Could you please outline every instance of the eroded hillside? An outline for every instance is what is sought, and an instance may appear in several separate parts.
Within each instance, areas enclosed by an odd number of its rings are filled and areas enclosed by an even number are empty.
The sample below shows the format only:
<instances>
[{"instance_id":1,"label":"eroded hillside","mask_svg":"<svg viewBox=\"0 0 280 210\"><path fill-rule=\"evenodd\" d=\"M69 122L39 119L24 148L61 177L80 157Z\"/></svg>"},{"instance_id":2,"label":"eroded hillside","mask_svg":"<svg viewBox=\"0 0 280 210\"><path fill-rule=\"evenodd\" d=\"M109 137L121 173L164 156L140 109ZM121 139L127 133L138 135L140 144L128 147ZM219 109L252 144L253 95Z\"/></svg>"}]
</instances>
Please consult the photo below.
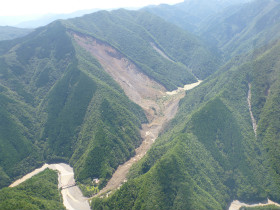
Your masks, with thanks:
<instances>
[{"instance_id":1,"label":"eroded hillside","mask_svg":"<svg viewBox=\"0 0 280 210\"><path fill-rule=\"evenodd\" d=\"M124 90L127 96L133 101L144 109L149 122L148 124L142 124L141 135L143 143L136 150L136 154L130 160L119 166L105 188L101 190L99 194L113 190L119 187L122 183L126 181L128 171L134 163L138 161L144 156L156 139L163 128L175 115L177 111L179 100L184 97L185 93L183 90L178 91L174 94L167 93L164 87L141 72L139 68L127 58L111 46L88 36L82 36L78 34L72 33L72 35L77 43L84 49L97 59L107 73L109 73L114 79ZM200 83L196 83L197 86Z\"/></svg>"}]
</instances>

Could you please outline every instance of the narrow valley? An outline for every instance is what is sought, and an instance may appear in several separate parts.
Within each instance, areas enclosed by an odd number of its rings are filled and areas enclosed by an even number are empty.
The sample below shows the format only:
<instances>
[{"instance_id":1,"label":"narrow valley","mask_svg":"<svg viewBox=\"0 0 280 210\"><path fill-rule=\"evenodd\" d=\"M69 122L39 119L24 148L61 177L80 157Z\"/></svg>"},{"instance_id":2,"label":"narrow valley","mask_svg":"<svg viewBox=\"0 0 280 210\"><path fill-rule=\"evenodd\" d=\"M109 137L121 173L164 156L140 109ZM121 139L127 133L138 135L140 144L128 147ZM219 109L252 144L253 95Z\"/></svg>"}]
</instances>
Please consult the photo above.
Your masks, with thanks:
<instances>
[{"instance_id":1,"label":"narrow valley","mask_svg":"<svg viewBox=\"0 0 280 210\"><path fill-rule=\"evenodd\" d=\"M115 49L108 45L88 36L81 36L77 34L72 34L77 43L83 48L92 54L100 63L106 72L111 75L114 79L123 89L128 97L134 102L143 108L149 122L148 124L142 124L141 136L143 140L141 145L136 150L136 155L123 164L119 166L105 187L95 196L99 196L105 193L109 193L113 190L118 188L126 181L126 177L132 165L141 159L151 147L154 142L164 127L175 115L177 113L179 101L185 96L185 91L193 88L199 85L201 81L192 84L186 85L183 88L179 87L178 89L168 93L164 87L141 72L136 65ZM167 59L169 58L161 52L160 55Z\"/></svg>"}]
</instances>

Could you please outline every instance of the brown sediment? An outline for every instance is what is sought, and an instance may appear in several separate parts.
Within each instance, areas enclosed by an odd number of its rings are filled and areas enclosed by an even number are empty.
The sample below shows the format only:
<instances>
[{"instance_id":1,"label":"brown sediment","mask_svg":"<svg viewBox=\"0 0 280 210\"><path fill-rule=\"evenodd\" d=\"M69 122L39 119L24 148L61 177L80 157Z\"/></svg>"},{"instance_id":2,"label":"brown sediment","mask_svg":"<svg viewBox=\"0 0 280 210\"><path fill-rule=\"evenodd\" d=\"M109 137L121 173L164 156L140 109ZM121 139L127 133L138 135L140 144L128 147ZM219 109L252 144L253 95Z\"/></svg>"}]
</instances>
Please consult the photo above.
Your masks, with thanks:
<instances>
[{"instance_id":1,"label":"brown sediment","mask_svg":"<svg viewBox=\"0 0 280 210\"><path fill-rule=\"evenodd\" d=\"M149 122L148 124L143 124L141 130L142 144L135 150L136 152L135 156L117 168L112 177L107 184L96 196L109 192L121 186L126 180L127 175L131 166L142 158L151 147L166 123L172 119L175 115L177 113L179 101L186 95L184 90L191 89L200 84L201 81L185 88L180 88L174 92L166 92L166 89L162 85L151 79L143 73L140 70L135 64L111 46L88 36L83 36L73 33L72 35L77 43L84 49L97 59L107 73L111 75L114 80L121 86L128 97L134 102L143 108Z\"/></svg>"}]
</instances>

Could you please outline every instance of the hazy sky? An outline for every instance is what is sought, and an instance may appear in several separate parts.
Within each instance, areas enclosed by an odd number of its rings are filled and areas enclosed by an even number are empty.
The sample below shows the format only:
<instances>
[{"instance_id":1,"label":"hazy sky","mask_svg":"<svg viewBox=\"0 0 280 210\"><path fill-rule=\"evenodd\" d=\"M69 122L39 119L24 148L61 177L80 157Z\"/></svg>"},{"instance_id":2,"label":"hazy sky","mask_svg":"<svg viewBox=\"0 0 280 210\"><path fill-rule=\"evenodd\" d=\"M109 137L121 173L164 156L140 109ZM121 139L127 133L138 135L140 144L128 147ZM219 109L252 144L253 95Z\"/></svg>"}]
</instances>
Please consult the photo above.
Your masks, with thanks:
<instances>
[{"instance_id":1,"label":"hazy sky","mask_svg":"<svg viewBox=\"0 0 280 210\"><path fill-rule=\"evenodd\" d=\"M116 8L125 7L141 7L152 4L158 4L162 3L173 4L184 1L182 0L3 0L1 3L0 12L0 16L9 16L32 15L36 14L59 13L70 13L78 10L91 9L95 8L102 9Z\"/></svg>"}]
</instances>

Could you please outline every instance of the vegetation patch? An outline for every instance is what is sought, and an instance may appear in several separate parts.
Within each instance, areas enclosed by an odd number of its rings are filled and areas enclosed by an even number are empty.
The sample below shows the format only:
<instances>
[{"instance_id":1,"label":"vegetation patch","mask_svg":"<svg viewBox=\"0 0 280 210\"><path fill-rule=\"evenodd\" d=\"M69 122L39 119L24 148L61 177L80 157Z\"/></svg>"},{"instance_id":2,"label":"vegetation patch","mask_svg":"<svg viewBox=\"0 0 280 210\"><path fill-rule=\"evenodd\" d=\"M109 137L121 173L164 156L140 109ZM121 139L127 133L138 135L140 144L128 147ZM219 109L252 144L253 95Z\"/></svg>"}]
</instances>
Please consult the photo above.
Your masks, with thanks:
<instances>
[{"instance_id":1,"label":"vegetation patch","mask_svg":"<svg viewBox=\"0 0 280 210\"><path fill-rule=\"evenodd\" d=\"M41 209L47 210L51 210L55 209L60 210L64 210L65 208L62 202L62 197L59 190L57 186L58 184L58 177L57 172L47 169L42 172L21 184L13 188L4 188L0 190L0 209L7 210L13 210L17 209L26 210L37 210Z\"/></svg>"}]
</instances>

